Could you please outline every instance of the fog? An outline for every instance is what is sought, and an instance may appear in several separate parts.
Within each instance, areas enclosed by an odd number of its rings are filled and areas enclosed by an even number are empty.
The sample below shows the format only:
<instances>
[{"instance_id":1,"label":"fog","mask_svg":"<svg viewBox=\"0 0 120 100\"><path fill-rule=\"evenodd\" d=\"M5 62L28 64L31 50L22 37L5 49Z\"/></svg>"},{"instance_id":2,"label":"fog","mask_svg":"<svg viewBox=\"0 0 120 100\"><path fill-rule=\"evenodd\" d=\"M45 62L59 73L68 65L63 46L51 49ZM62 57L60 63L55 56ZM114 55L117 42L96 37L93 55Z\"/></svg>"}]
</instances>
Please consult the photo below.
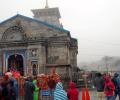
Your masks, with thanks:
<instances>
[{"instance_id":1,"label":"fog","mask_svg":"<svg viewBox=\"0 0 120 100\"><path fill-rule=\"evenodd\" d=\"M101 57L106 56L120 56L120 52L119 54L120 48L120 5L120 0L48 0L49 4L49 7L59 7L61 15L62 18L60 19L65 29L69 30L71 33L72 37L77 38L78 42L78 63L83 62L88 62L95 61L101 59ZM1 0L0 7L0 21L4 21L4 20L17 14L17 13L30 17L34 16L33 15L30 9L35 9L44 8L45 6L45 0Z\"/></svg>"}]
</instances>

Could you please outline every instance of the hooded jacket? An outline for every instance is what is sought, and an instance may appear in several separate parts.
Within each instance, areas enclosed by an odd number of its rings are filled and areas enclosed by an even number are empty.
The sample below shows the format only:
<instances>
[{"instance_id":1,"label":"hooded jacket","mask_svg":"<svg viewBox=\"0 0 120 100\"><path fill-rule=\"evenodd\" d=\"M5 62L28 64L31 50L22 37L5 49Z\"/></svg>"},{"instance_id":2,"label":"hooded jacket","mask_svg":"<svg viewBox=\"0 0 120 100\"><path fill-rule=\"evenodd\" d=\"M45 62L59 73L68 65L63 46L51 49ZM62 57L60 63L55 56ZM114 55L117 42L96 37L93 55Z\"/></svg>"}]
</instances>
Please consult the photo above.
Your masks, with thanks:
<instances>
[{"instance_id":1,"label":"hooded jacket","mask_svg":"<svg viewBox=\"0 0 120 100\"><path fill-rule=\"evenodd\" d=\"M105 82L103 76L99 73L97 73L97 76L94 81L94 84L97 90L97 92L103 92L104 90Z\"/></svg>"},{"instance_id":2,"label":"hooded jacket","mask_svg":"<svg viewBox=\"0 0 120 100\"><path fill-rule=\"evenodd\" d=\"M115 87L113 83L108 76L106 76L104 77L105 81L105 85L104 92L106 96L113 96L114 94Z\"/></svg>"},{"instance_id":3,"label":"hooded jacket","mask_svg":"<svg viewBox=\"0 0 120 100\"><path fill-rule=\"evenodd\" d=\"M78 97L79 97L79 93L77 87L76 89L76 84L74 82L70 82L69 84L70 88L67 93L68 99L71 100L79 100Z\"/></svg>"},{"instance_id":4,"label":"hooded jacket","mask_svg":"<svg viewBox=\"0 0 120 100\"><path fill-rule=\"evenodd\" d=\"M112 81L114 83L115 87L115 91L116 93L120 93L120 78L118 73L115 73L113 78Z\"/></svg>"},{"instance_id":5,"label":"hooded jacket","mask_svg":"<svg viewBox=\"0 0 120 100\"><path fill-rule=\"evenodd\" d=\"M35 86L34 85L32 82L31 78L27 78L29 79L26 81L25 80L24 89L25 95L24 96L24 100L33 100L33 94Z\"/></svg>"},{"instance_id":6,"label":"hooded jacket","mask_svg":"<svg viewBox=\"0 0 120 100\"><path fill-rule=\"evenodd\" d=\"M13 86L15 90L16 96L16 98L18 98L19 92L19 86L17 81L14 77L10 77L10 80L13 81Z\"/></svg>"},{"instance_id":7,"label":"hooded jacket","mask_svg":"<svg viewBox=\"0 0 120 100\"><path fill-rule=\"evenodd\" d=\"M35 87L34 92L34 98L33 96L34 99L32 100L38 100L38 94L39 88L37 86L37 81L35 80L33 80L33 83Z\"/></svg>"},{"instance_id":8,"label":"hooded jacket","mask_svg":"<svg viewBox=\"0 0 120 100\"><path fill-rule=\"evenodd\" d=\"M54 100L69 100L67 98L67 94L63 89L62 83L60 82L58 82L55 89L54 94Z\"/></svg>"}]
</instances>

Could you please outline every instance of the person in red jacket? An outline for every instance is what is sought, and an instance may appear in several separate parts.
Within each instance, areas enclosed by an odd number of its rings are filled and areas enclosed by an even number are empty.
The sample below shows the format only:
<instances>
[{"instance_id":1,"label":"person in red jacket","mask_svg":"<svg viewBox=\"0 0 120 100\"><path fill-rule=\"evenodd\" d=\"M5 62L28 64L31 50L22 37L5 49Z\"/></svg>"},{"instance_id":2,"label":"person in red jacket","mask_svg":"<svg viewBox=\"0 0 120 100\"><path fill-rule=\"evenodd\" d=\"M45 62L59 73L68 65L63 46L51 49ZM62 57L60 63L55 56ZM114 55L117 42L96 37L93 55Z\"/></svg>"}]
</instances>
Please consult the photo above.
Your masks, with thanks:
<instances>
[{"instance_id":1,"label":"person in red jacket","mask_svg":"<svg viewBox=\"0 0 120 100\"><path fill-rule=\"evenodd\" d=\"M106 100L114 100L114 93L115 87L113 83L109 77L110 76L106 76L104 77L105 81L105 86L104 91L106 98Z\"/></svg>"},{"instance_id":2,"label":"person in red jacket","mask_svg":"<svg viewBox=\"0 0 120 100\"><path fill-rule=\"evenodd\" d=\"M76 84L74 82L70 82L69 84L70 88L67 93L68 99L71 100L79 100L79 92L77 88L76 89Z\"/></svg>"}]
</instances>

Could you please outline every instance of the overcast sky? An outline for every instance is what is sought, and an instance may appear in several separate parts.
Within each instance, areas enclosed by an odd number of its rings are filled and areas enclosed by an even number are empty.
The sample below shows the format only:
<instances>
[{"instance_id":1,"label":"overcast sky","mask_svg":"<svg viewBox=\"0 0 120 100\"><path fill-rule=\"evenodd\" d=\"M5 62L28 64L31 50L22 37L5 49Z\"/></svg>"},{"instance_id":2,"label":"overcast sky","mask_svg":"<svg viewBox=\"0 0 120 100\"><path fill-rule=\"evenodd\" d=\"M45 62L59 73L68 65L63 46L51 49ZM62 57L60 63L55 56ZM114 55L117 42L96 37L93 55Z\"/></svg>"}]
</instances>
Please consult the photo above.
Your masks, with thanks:
<instances>
[{"instance_id":1,"label":"overcast sky","mask_svg":"<svg viewBox=\"0 0 120 100\"><path fill-rule=\"evenodd\" d=\"M92 61L101 59L101 57L106 56L120 56L120 0L49 0L49 6L52 7L59 7L60 11L62 17L61 20L64 26L64 28L70 31L72 36L78 39L78 44L79 48L78 53L78 63L83 62L90 62ZM1 0L0 5L0 21L2 21L8 18L17 14L18 13L27 16L32 17L33 15L30 10L33 9L45 8L45 0Z\"/></svg>"}]
</instances>

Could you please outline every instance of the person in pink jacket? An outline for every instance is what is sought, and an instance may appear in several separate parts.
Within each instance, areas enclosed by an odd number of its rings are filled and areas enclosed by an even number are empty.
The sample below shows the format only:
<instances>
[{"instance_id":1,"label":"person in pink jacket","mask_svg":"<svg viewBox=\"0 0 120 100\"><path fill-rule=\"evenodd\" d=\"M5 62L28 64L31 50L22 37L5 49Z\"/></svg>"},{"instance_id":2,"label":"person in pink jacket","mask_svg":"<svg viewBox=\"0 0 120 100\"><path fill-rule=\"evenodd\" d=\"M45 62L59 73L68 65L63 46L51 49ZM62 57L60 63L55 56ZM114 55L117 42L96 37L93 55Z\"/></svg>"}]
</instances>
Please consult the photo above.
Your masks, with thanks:
<instances>
[{"instance_id":1,"label":"person in pink jacket","mask_svg":"<svg viewBox=\"0 0 120 100\"><path fill-rule=\"evenodd\" d=\"M104 91L106 98L106 100L114 100L114 93L115 87L113 83L109 77L110 76L106 76L104 77L105 81L105 86Z\"/></svg>"}]
</instances>

